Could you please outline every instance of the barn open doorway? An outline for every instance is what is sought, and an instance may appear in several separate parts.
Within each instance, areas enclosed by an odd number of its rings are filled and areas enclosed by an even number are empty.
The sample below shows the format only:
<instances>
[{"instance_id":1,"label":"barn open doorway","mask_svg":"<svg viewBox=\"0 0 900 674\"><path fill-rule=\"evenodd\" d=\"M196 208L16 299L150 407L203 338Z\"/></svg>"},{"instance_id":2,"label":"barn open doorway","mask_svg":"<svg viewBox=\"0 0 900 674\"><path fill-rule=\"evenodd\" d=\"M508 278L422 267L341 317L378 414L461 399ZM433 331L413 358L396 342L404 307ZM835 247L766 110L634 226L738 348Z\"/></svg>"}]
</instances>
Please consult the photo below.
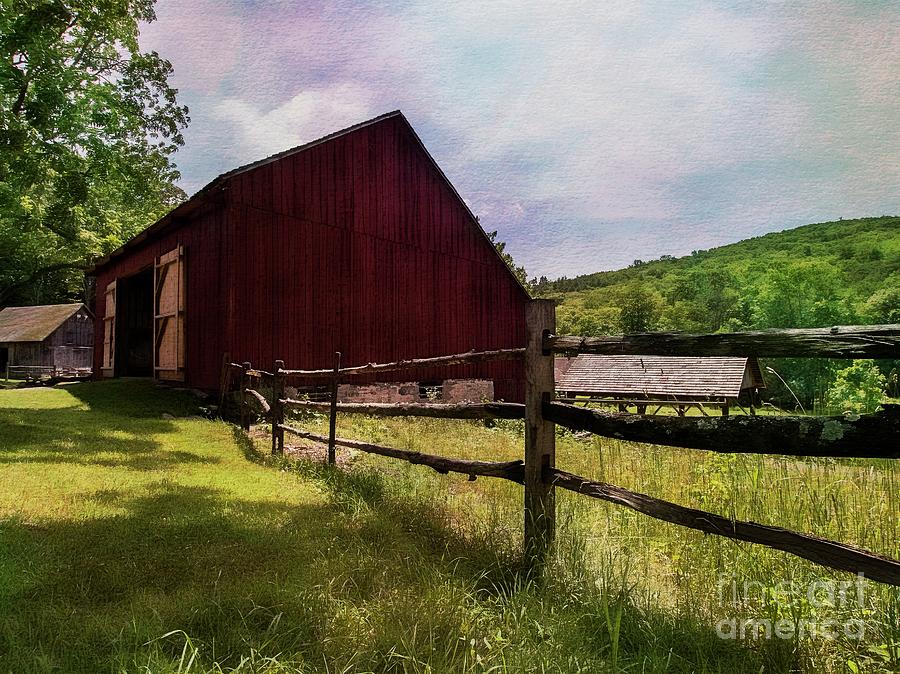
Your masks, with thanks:
<instances>
[{"instance_id":1,"label":"barn open doorway","mask_svg":"<svg viewBox=\"0 0 900 674\"><path fill-rule=\"evenodd\" d=\"M116 314L116 333L118 340L116 347L116 373L120 376L149 377L153 375L153 268L148 268L132 276L119 279L117 283Z\"/></svg>"}]
</instances>

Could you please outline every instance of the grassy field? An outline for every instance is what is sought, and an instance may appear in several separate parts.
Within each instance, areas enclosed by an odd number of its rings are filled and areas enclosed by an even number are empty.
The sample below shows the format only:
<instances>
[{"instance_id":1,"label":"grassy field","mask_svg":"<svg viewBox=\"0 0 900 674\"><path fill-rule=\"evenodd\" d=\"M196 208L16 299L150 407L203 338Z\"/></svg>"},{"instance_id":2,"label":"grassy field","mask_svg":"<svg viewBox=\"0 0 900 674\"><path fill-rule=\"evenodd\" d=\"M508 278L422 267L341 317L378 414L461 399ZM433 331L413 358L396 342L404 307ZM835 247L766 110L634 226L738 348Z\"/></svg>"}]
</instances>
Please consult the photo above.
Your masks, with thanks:
<instances>
[{"instance_id":1,"label":"grassy field","mask_svg":"<svg viewBox=\"0 0 900 674\"><path fill-rule=\"evenodd\" d=\"M523 581L518 567L521 542L521 487L488 478L474 482L375 457L350 457L350 467L335 469L309 462L272 461L230 425L198 418L195 398L135 380L0 392L0 672L384 672L614 672L897 671L899 634L897 590L867 582L861 602L836 595L829 605L827 579L849 579L788 555L687 531L596 501L561 492L559 546L549 582L540 587ZM717 513L800 529L900 557L898 471L888 462L808 462L749 456L718 456L560 434L558 463L565 469ZM342 418L339 433L450 456L492 458L521 456L520 424ZM862 623L866 632L859 640L837 629L834 638L722 639L720 621L732 617ZM820 580L814 600L787 601L775 591L786 580L803 589ZM321 431L325 420L309 416L296 422Z\"/></svg>"}]
</instances>

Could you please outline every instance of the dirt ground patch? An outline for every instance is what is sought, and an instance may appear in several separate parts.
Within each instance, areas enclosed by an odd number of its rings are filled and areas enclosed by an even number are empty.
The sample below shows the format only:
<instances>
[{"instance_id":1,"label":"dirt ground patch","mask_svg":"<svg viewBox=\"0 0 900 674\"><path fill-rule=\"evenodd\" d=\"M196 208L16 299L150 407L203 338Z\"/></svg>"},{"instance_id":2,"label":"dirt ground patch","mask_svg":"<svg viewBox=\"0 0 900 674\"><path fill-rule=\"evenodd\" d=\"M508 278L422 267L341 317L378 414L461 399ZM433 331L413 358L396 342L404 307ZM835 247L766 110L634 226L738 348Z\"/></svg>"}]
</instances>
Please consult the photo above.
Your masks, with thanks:
<instances>
[{"instance_id":1,"label":"dirt ground patch","mask_svg":"<svg viewBox=\"0 0 900 674\"><path fill-rule=\"evenodd\" d=\"M290 435L286 434L284 449L285 457L295 460L315 461L325 463L328 457L328 451L327 444L306 440L289 442ZM355 460L357 452L344 448L336 447L336 465L344 467L351 465ZM262 442L271 441L271 432L266 426L253 426L250 432L251 439Z\"/></svg>"}]
</instances>

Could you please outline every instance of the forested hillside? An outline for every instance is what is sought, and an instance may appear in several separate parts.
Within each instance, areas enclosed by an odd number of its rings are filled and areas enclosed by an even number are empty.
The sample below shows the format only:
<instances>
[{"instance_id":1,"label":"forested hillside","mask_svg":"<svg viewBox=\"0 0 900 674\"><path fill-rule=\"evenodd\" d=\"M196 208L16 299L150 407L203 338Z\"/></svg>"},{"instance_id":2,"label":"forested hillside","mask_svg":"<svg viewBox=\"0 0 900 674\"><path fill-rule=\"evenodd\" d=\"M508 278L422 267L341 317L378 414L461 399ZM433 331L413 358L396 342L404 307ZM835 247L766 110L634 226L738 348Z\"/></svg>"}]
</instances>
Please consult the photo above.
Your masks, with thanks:
<instances>
[{"instance_id":1,"label":"forested hillside","mask_svg":"<svg viewBox=\"0 0 900 674\"><path fill-rule=\"evenodd\" d=\"M535 286L537 296L559 298L558 328L561 333L595 336L604 334L658 330L705 332L780 327L822 327L838 324L875 323L900 323L900 217L881 217L814 224L750 239L678 258L667 256L651 261L636 260L629 268L552 281L542 279ZM781 362L804 399L812 402L832 384L838 364L793 362ZM881 364L889 377L894 364Z\"/></svg>"}]
</instances>

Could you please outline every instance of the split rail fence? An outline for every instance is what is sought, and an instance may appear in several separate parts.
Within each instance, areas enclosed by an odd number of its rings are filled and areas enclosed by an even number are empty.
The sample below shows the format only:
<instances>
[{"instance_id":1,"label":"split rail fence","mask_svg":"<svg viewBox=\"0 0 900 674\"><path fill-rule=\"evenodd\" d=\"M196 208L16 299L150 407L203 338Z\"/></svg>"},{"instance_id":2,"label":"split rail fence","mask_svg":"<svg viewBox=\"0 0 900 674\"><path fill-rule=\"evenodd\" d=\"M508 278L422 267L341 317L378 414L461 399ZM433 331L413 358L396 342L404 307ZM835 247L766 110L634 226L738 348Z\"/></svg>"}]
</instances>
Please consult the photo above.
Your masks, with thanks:
<instances>
[{"instance_id":1,"label":"split rail fence","mask_svg":"<svg viewBox=\"0 0 900 674\"><path fill-rule=\"evenodd\" d=\"M428 466L439 472L507 479L524 485L524 551L527 568L539 573L554 542L556 487L620 505L660 520L711 534L781 550L834 569L864 574L869 579L900 587L900 561L850 545L783 528L734 519L681 505L562 471L555 463L555 423L574 430L630 441L719 452L817 457L900 458L900 405L887 405L877 414L848 417L777 416L686 417L651 417L582 408L554 400L554 354L600 354L862 358L900 358L900 325L861 326L698 335L659 333L593 338L555 335L555 304L546 300L533 300L526 309L527 347L497 350L342 368L339 353L332 368L312 370L285 369L283 361L276 361L271 372L252 368L251 363L226 363L222 385L223 397L232 371L239 374L241 426L248 431L254 407L271 423L272 454L283 454L285 433L328 445L328 463L334 463L338 446ZM496 462L451 458L336 437L337 413L382 416L413 416L454 419L524 419L525 443L523 460ZM338 403L338 385L355 377L515 358L524 360L526 388L525 403ZM288 410L310 410L329 414L329 436L315 434L285 423ZM286 383L295 378L329 385L329 401L323 402L285 398ZM271 403L258 389L264 380L272 387Z\"/></svg>"}]
</instances>

